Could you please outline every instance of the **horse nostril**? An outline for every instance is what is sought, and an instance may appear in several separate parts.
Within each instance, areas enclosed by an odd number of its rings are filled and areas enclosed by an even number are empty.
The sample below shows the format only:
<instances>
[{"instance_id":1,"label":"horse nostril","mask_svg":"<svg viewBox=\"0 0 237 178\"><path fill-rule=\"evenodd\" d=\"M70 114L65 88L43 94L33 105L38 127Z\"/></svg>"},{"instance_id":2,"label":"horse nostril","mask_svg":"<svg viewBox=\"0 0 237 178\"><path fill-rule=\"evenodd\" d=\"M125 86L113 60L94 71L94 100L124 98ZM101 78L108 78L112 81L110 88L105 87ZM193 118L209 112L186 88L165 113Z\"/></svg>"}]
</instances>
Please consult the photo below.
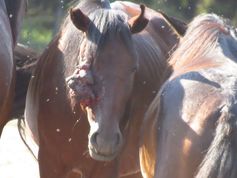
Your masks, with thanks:
<instances>
[{"instance_id":1,"label":"horse nostril","mask_svg":"<svg viewBox=\"0 0 237 178\"><path fill-rule=\"evenodd\" d=\"M97 141L96 141L98 134L98 132L96 132L92 134L90 138L90 141L91 145L96 146L97 145Z\"/></svg>"},{"instance_id":2,"label":"horse nostril","mask_svg":"<svg viewBox=\"0 0 237 178\"><path fill-rule=\"evenodd\" d=\"M122 143L122 136L120 132L115 133L111 134L108 133L104 134L100 132L96 132L92 134L91 133L90 140L90 148L94 150L93 151L102 153L106 154L110 153L109 154L114 152L119 149Z\"/></svg>"},{"instance_id":3,"label":"horse nostril","mask_svg":"<svg viewBox=\"0 0 237 178\"><path fill-rule=\"evenodd\" d=\"M122 137L121 133L117 133L116 138L116 146L121 144L122 142Z\"/></svg>"}]
</instances>

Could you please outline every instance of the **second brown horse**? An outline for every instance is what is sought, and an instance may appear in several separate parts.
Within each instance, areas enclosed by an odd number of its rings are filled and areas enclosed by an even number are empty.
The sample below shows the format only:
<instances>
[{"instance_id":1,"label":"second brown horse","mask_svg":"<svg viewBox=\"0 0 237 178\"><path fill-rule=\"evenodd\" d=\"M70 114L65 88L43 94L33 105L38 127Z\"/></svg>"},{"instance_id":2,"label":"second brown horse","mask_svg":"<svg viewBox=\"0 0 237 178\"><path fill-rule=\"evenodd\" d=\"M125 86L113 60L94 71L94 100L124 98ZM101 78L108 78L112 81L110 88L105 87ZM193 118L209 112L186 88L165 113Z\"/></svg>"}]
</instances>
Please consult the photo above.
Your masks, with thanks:
<instances>
[{"instance_id":1,"label":"second brown horse","mask_svg":"<svg viewBox=\"0 0 237 178\"><path fill-rule=\"evenodd\" d=\"M145 11L145 7L134 4L124 3L111 9L108 1L87 1L81 2L70 11L70 15L66 20L59 33L49 45L40 58L30 83L27 98L25 116L29 127L36 141L39 145L39 165L41 178L51 178L80 177L92 178L141 177L138 158L139 133L144 114L150 102L157 92L159 88L162 76L167 64L168 53L177 43L179 36L179 29L185 29L182 23L172 18L166 18L161 14L151 10ZM90 156L95 159L100 161L92 160Z\"/></svg>"},{"instance_id":2,"label":"second brown horse","mask_svg":"<svg viewBox=\"0 0 237 178\"><path fill-rule=\"evenodd\" d=\"M221 18L213 14L208 14L196 17L189 26L187 32L179 45L178 49L172 55L170 62L173 72L172 74L150 106L144 124L143 141L141 147L141 163L146 177L165 178L233 178L237 178L237 89L237 40L236 31ZM148 162L152 163L149 168L147 165Z\"/></svg>"}]
</instances>

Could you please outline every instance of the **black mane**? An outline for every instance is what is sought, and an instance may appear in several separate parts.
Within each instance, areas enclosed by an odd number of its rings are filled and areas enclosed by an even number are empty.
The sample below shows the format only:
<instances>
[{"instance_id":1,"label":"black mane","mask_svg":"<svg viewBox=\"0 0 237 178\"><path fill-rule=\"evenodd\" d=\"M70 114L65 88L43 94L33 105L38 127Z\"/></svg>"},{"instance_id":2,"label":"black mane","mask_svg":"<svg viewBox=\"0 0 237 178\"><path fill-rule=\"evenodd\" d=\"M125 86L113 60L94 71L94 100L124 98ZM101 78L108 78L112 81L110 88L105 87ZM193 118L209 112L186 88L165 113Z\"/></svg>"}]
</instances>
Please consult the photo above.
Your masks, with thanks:
<instances>
[{"instance_id":1,"label":"black mane","mask_svg":"<svg viewBox=\"0 0 237 178\"><path fill-rule=\"evenodd\" d=\"M107 40L110 40L114 38L119 35L126 45L131 49L131 46L128 44L131 44L132 39L131 38L131 33L128 26L127 21L127 16L122 12L117 10L105 9L101 9L97 10L89 16L93 23L90 24L89 29L88 35L87 37L90 42L93 42L94 45L96 45L98 51L102 48Z\"/></svg>"}]
</instances>

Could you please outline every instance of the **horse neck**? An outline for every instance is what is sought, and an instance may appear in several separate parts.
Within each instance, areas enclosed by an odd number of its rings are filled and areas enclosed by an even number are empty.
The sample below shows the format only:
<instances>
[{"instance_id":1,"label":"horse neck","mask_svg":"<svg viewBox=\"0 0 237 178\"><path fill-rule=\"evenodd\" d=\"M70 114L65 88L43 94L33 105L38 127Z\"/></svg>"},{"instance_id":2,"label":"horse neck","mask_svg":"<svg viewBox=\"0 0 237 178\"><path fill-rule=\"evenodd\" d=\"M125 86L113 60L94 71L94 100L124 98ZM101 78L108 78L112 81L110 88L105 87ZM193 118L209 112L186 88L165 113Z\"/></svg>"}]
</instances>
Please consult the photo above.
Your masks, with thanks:
<instances>
[{"instance_id":1,"label":"horse neck","mask_svg":"<svg viewBox=\"0 0 237 178\"><path fill-rule=\"evenodd\" d=\"M159 66L155 65L151 68L158 70L156 69L160 70L156 72L156 76L154 76L157 84L158 82L160 86L168 76L165 75L169 75L170 71L169 73L170 68L168 68L168 60L170 56L170 55L175 48L180 38L182 33L179 29L185 29L186 25L182 22L179 21L175 19L172 19L172 23L169 19L167 21L168 16L155 12L154 12L150 19L150 22L146 30L148 34L147 36L150 36L153 40L153 48L156 48L154 52L153 53L155 54L151 59L155 60L158 65ZM173 25L175 24L179 24L178 26L181 28L177 29L177 25ZM151 50L151 48L147 50Z\"/></svg>"},{"instance_id":2,"label":"horse neck","mask_svg":"<svg viewBox=\"0 0 237 178\"><path fill-rule=\"evenodd\" d=\"M168 28L168 26L164 21L160 18L156 20L160 23L159 25L153 24L155 22L150 22L146 30L141 33L133 35L133 40L135 49L137 53L139 67L136 73L131 100L129 104L131 106L127 110L129 117L124 116L129 119L129 129L127 141L128 144L125 149L125 153L132 150L133 152L137 151L137 145L139 141L140 131L143 124L144 115L147 110L149 105L158 92L160 87L163 82L163 76L168 66L168 53L173 47L178 40L178 37L174 35L167 29L163 32L160 28L161 24L163 24Z\"/></svg>"},{"instance_id":3,"label":"horse neck","mask_svg":"<svg viewBox=\"0 0 237 178\"><path fill-rule=\"evenodd\" d=\"M168 69L168 62L169 54L173 49L179 40L179 36L175 31L174 33L174 28L170 26L165 19L161 16L156 17L152 18L145 31L142 33L134 36L135 45L137 49L138 56L139 62L139 69L137 75L137 80L141 79L144 80L143 83L153 83L151 87L158 89L163 82L163 78L166 73Z\"/></svg>"},{"instance_id":4,"label":"horse neck","mask_svg":"<svg viewBox=\"0 0 237 178\"><path fill-rule=\"evenodd\" d=\"M150 103L158 92L161 86L164 81L164 76L168 68L168 62L169 52L174 46L178 41L178 36L168 29L169 27L162 18L158 18L154 20L156 20L149 23L145 31L139 34L133 35L134 42L137 53L139 63L139 67L135 77L134 88L133 93L131 97L131 108L139 108L139 112L134 112L134 116L130 117L141 117L136 119L136 125L141 125L144 114ZM164 31L162 27L163 24L166 28Z\"/></svg>"},{"instance_id":5,"label":"horse neck","mask_svg":"<svg viewBox=\"0 0 237 178\"><path fill-rule=\"evenodd\" d=\"M165 17L161 14L158 15L158 13L152 18L151 18L149 27L147 29L154 39L156 43L160 46L165 53L168 53L177 43L182 34L178 28L177 25L174 25L175 18L172 23L167 19L169 17ZM177 23L183 23L181 22L177 20ZM181 26L180 24L179 26ZM183 28L185 28L184 26Z\"/></svg>"}]
</instances>

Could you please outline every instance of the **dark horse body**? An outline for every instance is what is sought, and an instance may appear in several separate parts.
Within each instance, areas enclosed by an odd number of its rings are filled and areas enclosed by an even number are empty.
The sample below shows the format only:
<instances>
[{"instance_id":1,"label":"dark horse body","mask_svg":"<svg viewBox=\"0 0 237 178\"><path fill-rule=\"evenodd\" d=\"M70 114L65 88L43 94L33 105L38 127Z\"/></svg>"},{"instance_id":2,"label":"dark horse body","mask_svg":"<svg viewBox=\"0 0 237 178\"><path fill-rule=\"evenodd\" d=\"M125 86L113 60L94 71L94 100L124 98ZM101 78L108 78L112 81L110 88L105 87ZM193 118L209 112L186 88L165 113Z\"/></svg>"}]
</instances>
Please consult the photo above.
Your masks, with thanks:
<instances>
[{"instance_id":1,"label":"dark horse body","mask_svg":"<svg viewBox=\"0 0 237 178\"><path fill-rule=\"evenodd\" d=\"M10 0L1 0L0 3L0 40L1 38L0 45L0 68L1 66L0 73L0 135L3 128L10 118L13 99L14 95L15 75L15 63L13 59L13 52L16 42L19 31L20 26L26 7L26 3L24 0L20 1L20 0L16 1Z\"/></svg>"},{"instance_id":2,"label":"dark horse body","mask_svg":"<svg viewBox=\"0 0 237 178\"><path fill-rule=\"evenodd\" d=\"M111 8L108 1L83 1L71 11L71 17L67 18L60 32L41 56L29 85L26 104L25 117L29 127L36 141L39 145L39 164L41 178L60 178L78 176L89 178L140 177L138 155L139 132L145 110L159 88L160 83L154 82L160 79L167 64L168 53L178 41L179 35L175 29L162 14L150 10L146 12L150 21L143 31L148 21L144 16L144 6L140 9L138 5L126 3L114 7L125 11L125 13ZM91 159L88 153L88 142L90 155L95 159L108 162L101 162ZM183 24L178 21L176 25L183 29ZM131 19L127 20L127 14L132 15Z\"/></svg>"},{"instance_id":3,"label":"dark horse body","mask_svg":"<svg viewBox=\"0 0 237 178\"><path fill-rule=\"evenodd\" d=\"M156 161L155 171L151 177L160 178L190 178L194 177L199 178L237 178L237 93L236 89L237 85L237 38L233 29L229 26L220 18L212 14L197 16L189 26L187 33L181 41L179 46L172 56L170 63L173 69L173 73L167 82L165 83L160 92L152 103L147 114L145 126L148 132L144 138L143 146L144 150L151 150L148 154L144 151L147 155L143 157ZM151 148L157 140L157 149Z\"/></svg>"}]
</instances>

